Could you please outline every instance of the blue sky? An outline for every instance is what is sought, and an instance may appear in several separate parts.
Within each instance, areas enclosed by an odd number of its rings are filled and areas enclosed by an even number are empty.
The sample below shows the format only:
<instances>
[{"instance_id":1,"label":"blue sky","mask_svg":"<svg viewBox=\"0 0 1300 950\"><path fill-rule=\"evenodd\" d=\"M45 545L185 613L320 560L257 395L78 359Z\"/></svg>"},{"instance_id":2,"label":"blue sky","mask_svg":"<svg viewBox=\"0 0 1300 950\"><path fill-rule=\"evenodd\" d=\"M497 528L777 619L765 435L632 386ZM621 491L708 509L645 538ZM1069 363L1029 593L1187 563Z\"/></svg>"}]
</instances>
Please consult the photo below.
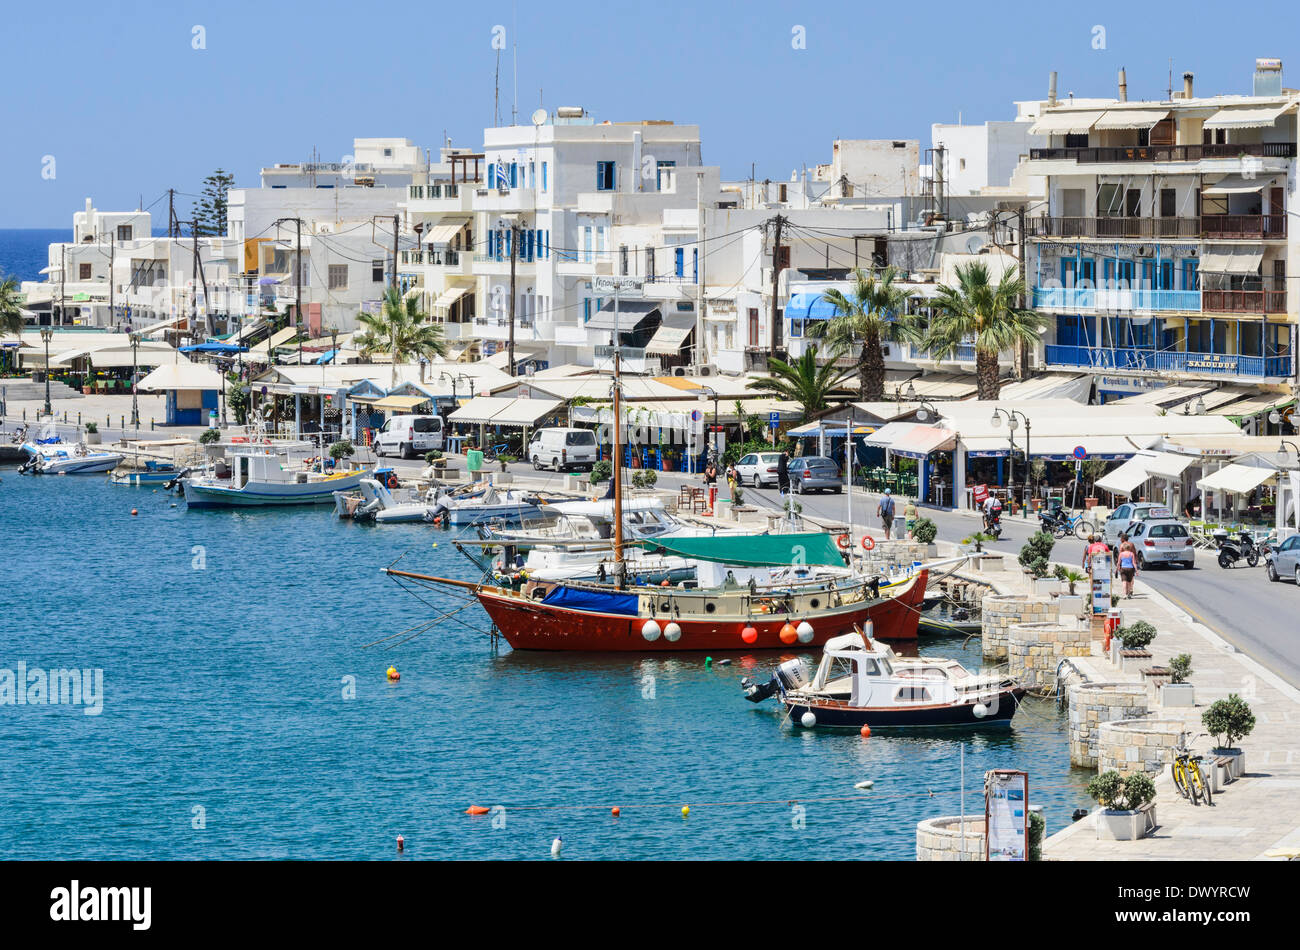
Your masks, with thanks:
<instances>
[{"instance_id":1,"label":"blue sky","mask_svg":"<svg viewBox=\"0 0 1300 950\"><path fill-rule=\"evenodd\" d=\"M1197 92L1248 92L1255 56L1282 56L1285 85L1300 86L1300 55L1285 40L1300 34L1300 6L1285 3L1153 5L1148 11L1130 3L980 5L949 0L907 3L656 0L652 3L571 0L549 3L445 3L95 3L67 0L62 3L25 3L10 12L0 42L0 96L5 132L0 149L0 227L63 227L89 195L102 210L147 205L168 187L195 194L204 175L223 166L242 184L255 185L261 165L307 159L315 146L324 161L347 155L353 136L400 135L434 148L445 130L457 144L479 145L493 109L493 26L501 24L518 47L518 107L521 122L538 106L582 105L600 120L665 119L701 125L706 163L722 165L724 177L745 178L756 161L759 177L787 178L796 166L828 161L833 138L918 138L928 145L930 123L1011 118L1012 100L1045 97L1049 70L1060 71L1060 94L1112 95L1118 67L1127 67L1130 98L1164 98L1171 56L1177 88L1183 70L1195 71ZM513 90L510 51L502 55L502 107L508 121ZM806 49L791 48L795 26L806 28ZM192 48L193 27L204 27L206 50ZM1094 27L1104 28L1105 49L1094 48ZM54 178L41 177L47 155L54 158Z\"/></svg>"}]
</instances>

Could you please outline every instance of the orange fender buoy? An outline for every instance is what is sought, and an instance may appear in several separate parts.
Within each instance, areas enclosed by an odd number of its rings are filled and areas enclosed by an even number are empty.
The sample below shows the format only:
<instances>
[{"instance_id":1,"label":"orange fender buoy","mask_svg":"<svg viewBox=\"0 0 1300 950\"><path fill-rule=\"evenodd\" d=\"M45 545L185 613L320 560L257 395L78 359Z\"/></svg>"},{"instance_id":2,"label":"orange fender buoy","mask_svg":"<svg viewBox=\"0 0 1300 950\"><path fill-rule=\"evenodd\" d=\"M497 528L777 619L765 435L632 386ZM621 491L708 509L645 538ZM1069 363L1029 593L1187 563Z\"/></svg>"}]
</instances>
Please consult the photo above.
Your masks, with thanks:
<instances>
[{"instance_id":1,"label":"orange fender buoy","mask_svg":"<svg viewBox=\"0 0 1300 950\"><path fill-rule=\"evenodd\" d=\"M465 813L469 815L481 815L488 814L490 810L489 808L482 806L475 806L477 805L468 807Z\"/></svg>"},{"instance_id":2,"label":"orange fender buoy","mask_svg":"<svg viewBox=\"0 0 1300 950\"><path fill-rule=\"evenodd\" d=\"M611 809L611 813L612 817L620 817L621 812L619 807L616 806Z\"/></svg>"},{"instance_id":3,"label":"orange fender buoy","mask_svg":"<svg viewBox=\"0 0 1300 950\"><path fill-rule=\"evenodd\" d=\"M875 546L875 540L869 535L864 535L861 543L864 550L869 551L873 550Z\"/></svg>"},{"instance_id":4,"label":"orange fender buoy","mask_svg":"<svg viewBox=\"0 0 1300 950\"><path fill-rule=\"evenodd\" d=\"M138 510L134 508L130 511L131 516L138 516Z\"/></svg>"},{"instance_id":5,"label":"orange fender buoy","mask_svg":"<svg viewBox=\"0 0 1300 950\"><path fill-rule=\"evenodd\" d=\"M798 638L796 626L787 622L782 628L779 634L779 637L782 643L788 645L795 643Z\"/></svg>"},{"instance_id":6,"label":"orange fender buoy","mask_svg":"<svg viewBox=\"0 0 1300 950\"><path fill-rule=\"evenodd\" d=\"M758 631L752 626L748 625L741 630L741 638L744 643L753 645L758 638Z\"/></svg>"},{"instance_id":7,"label":"orange fender buoy","mask_svg":"<svg viewBox=\"0 0 1300 950\"><path fill-rule=\"evenodd\" d=\"M871 734L871 730L869 725L864 724L860 730L860 735L864 738L870 738Z\"/></svg>"}]
</instances>

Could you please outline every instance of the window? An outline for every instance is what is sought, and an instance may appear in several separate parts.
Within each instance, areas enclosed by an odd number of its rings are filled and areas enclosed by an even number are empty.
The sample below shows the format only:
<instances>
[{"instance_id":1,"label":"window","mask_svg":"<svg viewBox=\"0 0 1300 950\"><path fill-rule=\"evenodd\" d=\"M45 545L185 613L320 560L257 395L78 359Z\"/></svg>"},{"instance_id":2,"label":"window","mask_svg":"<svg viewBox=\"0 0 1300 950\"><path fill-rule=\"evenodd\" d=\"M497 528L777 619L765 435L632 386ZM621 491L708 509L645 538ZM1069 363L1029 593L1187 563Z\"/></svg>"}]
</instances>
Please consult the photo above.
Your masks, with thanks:
<instances>
[{"instance_id":1,"label":"window","mask_svg":"<svg viewBox=\"0 0 1300 950\"><path fill-rule=\"evenodd\" d=\"M895 700L899 702L929 702L931 699L930 691L922 687L900 687L896 693Z\"/></svg>"},{"instance_id":2,"label":"window","mask_svg":"<svg viewBox=\"0 0 1300 950\"><path fill-rule=\"evenodd\" d=\"M760 345L760 335L759 312L758 308L748 308L748 346L756 346Z\"/></svg>"},{"instance_id":3,"label":"window","mask_svg":"<svg viewBox=\"0 0 1300 950\"><path fill-rule=\"evenodd\" d=\"M628 249L626 245L621 245L619 251L620 271L620 275L624 276L628 275L629 259Z\"/></svg>"},{"instance_id":4,"label":"window","mask_svg":"<svg viewBox=\"0 0 1300 950\"><path fill-rule=\"evenodd\" d=\"M596 444L594 434L591 430L580 430L582 431L571 432L566 434L566 445L573 446L588 446Z\"/></svg>"},{"instance_id":5,"label":"window","mask_svg":"<svg viewBox=\"0 0 1300 950\"><path fill-rule=\"evenodd\" d=\"M372 282L377 283L382 283L385 278L384 268L385 261L382 259L372 259Z\"/></svg>"},{"instance_id":6,"label":"window","mask_svg":"<svg viewBox=\"0 0 1300 950\"><path fill-rule=\"evenodd\" d=\"M1176 190L1171 188L1165 188L1160 190L1160 217L1174 217L1176 214Z\"/></svg>"},{"instance_id":7,"label":"window","mask_svg":"<svg viewBox=\"0 0 1300 950\"><path fill-rule=\"evenodd\" d=\"M681 279L684 275L684 249L679 247L675 249L675 276Z\"/></svg>"},{"instance_id":8,"label":"window","mask_svg":"<svg viewBox=\"0 0 1300 950\"><path fill-rule=\"evenodd\" d=\"M1121 185L1113 184L1102 184L1098 186L1097 217L1116 217L1121 216L1122 210L1124 189Z\"/></svg>"},{"instance_id":9,"label":"window","mask_svg":"<svg viewBox=\"0 0 1300 950\"><path fill-rule=\"evenodd\" d=\"M1188 535L1187 529L1181 524L1158 524L1152 526L1150 530L1150 537L1155 538L1186 538Z\"/></svg>"},{"instance_id":10,"label":"window","mask_svg":"<svg viewBox=\"0 0 1300 950\"><path fill-rule=\"evenodd\" d=\"M615 169L616 163L612 161L602 161L597 163L597 191L611 191L615 189Z\"/></svg>"},{"instance_id":11,"label":"window","mask_svg":"<svg viewBox=\"0 0 1300 950\"><path fill-rule=\"evenodd\" d=\"M655 251L653 247L645 247L646 267L646 280L653 282L655 279Z\"/></svg>"},{"instance_id":12,"label":"window","mask_svg":"<svg viewBox=\"0 0 1300 950\"><path fill-rule=\"evenodd\" d=\"M413 422L413 428L415 432L422 433L439 432L442 428L442 421L440 417L436 416L428 417L416 417Z\"/></svg>"},{"instance_id":13,"label":"window","mask_svg":"<svg viewBox=\"0 0 1300 950\"><path fill-rule=\"evenodd\" d=\"M670 169L675 168L675 161L658 161L656 164L656 190L660 191L664 190L666 177L671 182L671 172L665 174L665 169Z\"/></svg>"},{"instance_id":14,"label":"window","mask_svg":"<svg viewBox=\"0 0 1300 950\"><path fill-rule=\"evenodd\" d=\"M518 162L512 162L510 166L510 174L509 178L510 182L510 187L514 188L518 187Z\"/></svg>"},{"instance_id":15,"label":"window","mask_svg":"<svg viewBox=\"0 0 1300 950\"><path fill-rule=\"evenodd\" d=\"M698 247L692 250L693 270L693 283L699 283L699 254Z\"/></svg>"},{"instance_id":16,"label":"window","mask_svg":"<svg viewBox=\"0 0 1300 950\"><path fill-rule=\"evenodd\" d=\"M1068 133L1065 137L1065 148L1086 148L1089 144L1089 137L1087 133Z\"/></svg>"},{"instance_id":17,"label":"window","mask_svg":"<svg viewBox=\"0 0 1300 950\"><path fill-rule=\"evenodd\" d=\"M543 160L541 168L541 187L543 192L548 191L548 162L544 161Z\"/></svg>"},{"instance_id":18,"label":"window","mask_svg":"<svg viewBox=\"0 0 1300 950\"><path fill-rule=\"evenodd\" d=\"M79 266L79 279L83 281L92 280L92 265L89 263L81 263Z\"/></svg>"},{"instance_id":19,"label":"window","mask_svg":"<svg viewBox=\"0 0 1300 950\"><path fill-rule=\"evenodd\" d=\"M593 253L593 228L590 226L584 226L582 230L583 232L583 262L593 262L594 258Z\"/></svg>"},{"instance_id":20,"label":"window","mask_svg":"<svg viewBox=\"0 0 1300 950\"><path fill-rule=\"evenodd\" d=\"M347 289L348 285L348 266L345 264L330 264L328 267L328 290L334 290Z\"/></svg>"},{"instance_id":21,"label":"window","mask_svg":"<svg viewBox=\"0 0 1300 950\"><path fill-rule=\"evenodd\" d=\"M116 230L116 239L119 241L127 241L132 240L133 232L133 227L130 225L119 225Z\"/></svg>"},{"instance_id":22,"label":"window","mask_svg":"<svg viewBox=\"0 0 1300 950\"><path fill-rule=\"evenodd\" d=\"M487 169L488 175L487 180L489 189L496 189L496 164L489 164Z\"/></svg>"},{"instance_id":23,"label":"window","mask_svg":"<svg viewBox=\"0 0 1300 950\"><path fill-rule=\"evenodd\" d=\"M390 148L383 148L383 154L385 158L391 158L393 154L393 150Z\"/></svg>"}]
</instances>

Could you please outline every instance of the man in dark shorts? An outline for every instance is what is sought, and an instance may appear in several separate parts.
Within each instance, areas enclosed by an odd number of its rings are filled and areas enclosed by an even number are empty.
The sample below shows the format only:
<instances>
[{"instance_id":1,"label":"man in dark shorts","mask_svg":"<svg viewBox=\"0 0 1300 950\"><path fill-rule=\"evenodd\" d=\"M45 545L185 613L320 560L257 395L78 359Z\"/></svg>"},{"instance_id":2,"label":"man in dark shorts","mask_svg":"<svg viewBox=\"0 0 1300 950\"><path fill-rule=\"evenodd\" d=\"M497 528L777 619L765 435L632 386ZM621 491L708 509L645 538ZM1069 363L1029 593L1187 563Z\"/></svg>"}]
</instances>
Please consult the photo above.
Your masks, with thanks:
<instances>
[{"instance_id":1,"label":"man in dark shorts","mask_svg":"<svg viewBox=\"0 0 1300 950\"><path fill-rule=\"evenodd\" d=\"M790 490L790 479L788 471L788 452L783 451L780 455L777 467L777 476L779 493L783 496L787 495Z\"/></svg>"},{"instance_id":2,"label":"man in dark shorts","mask_svg":"<svg viewBox=\"0 0 1300 950\"><path fill-rule=\"evenodd\" d=\"M884 494L878 506L877 512L881 519L886 538L892 537L892 526L895 514L895 504L889 489L885 489Z\"/></svg>"}]
</instances>

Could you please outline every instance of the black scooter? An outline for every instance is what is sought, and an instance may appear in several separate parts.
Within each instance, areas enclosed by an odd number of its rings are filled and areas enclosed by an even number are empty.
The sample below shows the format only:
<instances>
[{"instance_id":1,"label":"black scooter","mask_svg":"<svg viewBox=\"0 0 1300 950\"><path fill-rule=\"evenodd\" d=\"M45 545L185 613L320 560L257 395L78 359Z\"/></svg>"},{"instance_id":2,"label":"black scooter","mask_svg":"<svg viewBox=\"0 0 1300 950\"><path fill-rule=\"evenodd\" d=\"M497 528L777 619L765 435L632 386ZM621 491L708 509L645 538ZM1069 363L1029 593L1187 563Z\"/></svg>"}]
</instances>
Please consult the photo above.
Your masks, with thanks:
<instances>
[{"instance_id":1,"label":"black scooter","mask_svg":"<svg viewBox=\"0 0 1300 950\"><path fill-rule=\"evenodd\" d=\"M1234 567L1237 562L1244 559L1249 567L1255 567L1259 563L1260 551L1253 538L1248 532L1242 531L1237 539L1230 538L1226 532L1216 532L1214 539L1218 549L1218 563L1220 567L1225 569Z\"/></svg>"},{"instance_id":2,"label":"black scooter","mask_svg":"<svg viewBox=\"0 0 1300 950\"><path fill-rule=\"evenodd\" d=\"M1002 510L998 509L991 512L986 512L984 516L984 532L989 535L995 540L999 539L1003 529L1002 522Z\"/></svg>"}]
</instances>

